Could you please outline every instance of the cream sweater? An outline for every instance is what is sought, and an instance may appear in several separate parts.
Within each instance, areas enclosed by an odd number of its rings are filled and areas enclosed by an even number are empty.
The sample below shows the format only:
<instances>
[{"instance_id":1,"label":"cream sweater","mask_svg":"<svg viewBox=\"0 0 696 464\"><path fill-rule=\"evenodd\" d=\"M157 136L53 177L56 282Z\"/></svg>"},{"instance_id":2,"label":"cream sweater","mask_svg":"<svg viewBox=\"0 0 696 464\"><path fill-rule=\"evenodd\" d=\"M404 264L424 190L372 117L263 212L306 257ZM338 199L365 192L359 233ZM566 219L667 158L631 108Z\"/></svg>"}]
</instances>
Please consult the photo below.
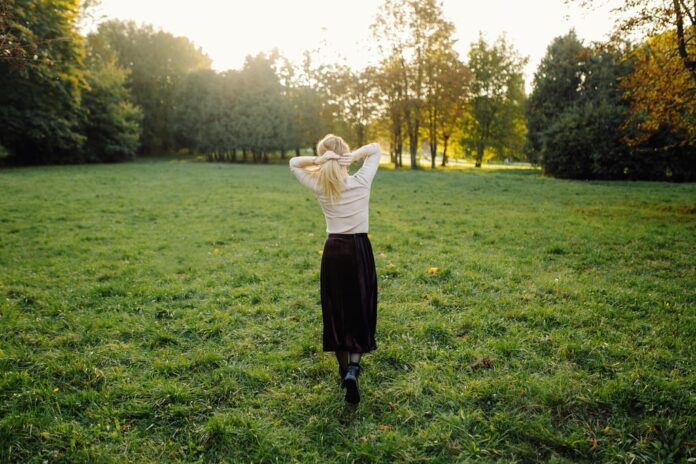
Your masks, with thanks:
<instances>
[{"instance_id":1,"label":"cream sweater","mask_svg":"<svg viewBox=\"0 0 696 464\"><path fill-rule=\"evenodd\" d=\"M330 204L328 198L320 190L317 179L303 167L311 164L315 158L314 156L301 156L291 158L289 162L290 169L300 182L314 192L323 210L327 226L326 233L335 233L350 234L368 232L369 220L368 210L371 184L379 166L381 156L380 147L376 142L364 146L352 152L354 161L365 158L363 165L354 175L345 176L341 198L334 204Z\"/></svg>"}]
</instances>

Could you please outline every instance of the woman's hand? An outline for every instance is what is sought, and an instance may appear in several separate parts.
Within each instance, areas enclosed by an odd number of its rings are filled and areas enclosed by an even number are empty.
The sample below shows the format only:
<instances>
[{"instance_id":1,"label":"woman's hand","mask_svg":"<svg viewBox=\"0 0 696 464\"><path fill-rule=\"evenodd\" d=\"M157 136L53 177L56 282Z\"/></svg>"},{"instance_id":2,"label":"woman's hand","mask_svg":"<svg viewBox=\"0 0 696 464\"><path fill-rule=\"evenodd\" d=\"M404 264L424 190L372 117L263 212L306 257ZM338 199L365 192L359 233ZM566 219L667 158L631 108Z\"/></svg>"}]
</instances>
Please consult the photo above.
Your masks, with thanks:
<instances>
[{"instance_id":1,"label":"woman's hand","mask_svg":"<svg viewBox=\"0 0 696 464\"><path fill-rule=\"evenodd\" d=\"M316 157L315 162L315 164L319 165L323 164L327 161L333 159L340 160L341 157L339 155L332 151L328 151L323 154L323 155Z\"/></svg>"},{"instance_id":2,"label":"woman's hand","mask_svg":"<svg viewBox=\"0 0 696 464\"><path fill-rule=\"evenodd\" d=\"M349 152L341 155L338 161L339 165L348 167L349 166L354 162L352 153Z\"/></svg>"}]
</instances>

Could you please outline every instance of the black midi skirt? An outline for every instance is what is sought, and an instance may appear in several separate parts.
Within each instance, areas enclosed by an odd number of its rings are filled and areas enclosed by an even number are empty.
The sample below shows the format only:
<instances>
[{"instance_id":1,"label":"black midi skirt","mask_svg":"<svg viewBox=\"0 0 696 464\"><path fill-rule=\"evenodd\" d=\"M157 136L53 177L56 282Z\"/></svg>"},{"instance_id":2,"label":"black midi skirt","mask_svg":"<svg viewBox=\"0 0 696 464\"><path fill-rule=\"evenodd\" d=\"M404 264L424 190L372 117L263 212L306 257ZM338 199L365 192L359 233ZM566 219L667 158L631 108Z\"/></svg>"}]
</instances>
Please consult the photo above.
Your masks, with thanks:
<instances>
[{"instance_id":1,"label":"black midi skirt","mask_svg":"<svg viewBox=\"0 0 696 464\"><path fill-rule=\"evenodd\" d=\"M323 351L347 351L357 353L367 353L377 348L375 339L377 308L377 276L372 248L367 233L333 234L327 236L322 255L320 280L321 284L321 300L323 320Z\"/></svg>"}]
</instances>

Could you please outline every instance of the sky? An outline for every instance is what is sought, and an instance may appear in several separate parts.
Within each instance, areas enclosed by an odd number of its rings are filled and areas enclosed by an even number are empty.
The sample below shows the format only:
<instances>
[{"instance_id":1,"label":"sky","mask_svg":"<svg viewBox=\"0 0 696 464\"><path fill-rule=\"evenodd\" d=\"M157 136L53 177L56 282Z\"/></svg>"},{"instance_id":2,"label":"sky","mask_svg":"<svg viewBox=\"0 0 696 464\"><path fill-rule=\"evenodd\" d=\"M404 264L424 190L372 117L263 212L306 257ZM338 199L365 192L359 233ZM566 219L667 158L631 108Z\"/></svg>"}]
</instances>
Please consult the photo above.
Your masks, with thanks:
<instances>
[{"instance_id":1,"label":"sky","mask_svg":"<svg viewBox=\"0 0 696 464\"><path fill-rule=\"evenodd\" d=\"M241 68L247 55L278 49L282 55L298 63L304 50L321 49L321 55L334 61L344 62L358 69L375 61L370 31L370 27L382 2L377 0L196 0L102 0L93 20L84 24L85 32L95 29L98 23L112 18L133 20L139 24L151 24L156 28L187 37L210 57L216 70ZM471 44L481 31L487 41L493 41L503 32L515 46L520 54L529 58L525 71L526 88L530 92L533 75L551 40L573 28L585 42L605 39L612 28L613 21L606 5L594 11L568 5L562 0L443 0L444 17L455 24L457 43L455 49L465 58Z\"/></svg>"}]
</instances>

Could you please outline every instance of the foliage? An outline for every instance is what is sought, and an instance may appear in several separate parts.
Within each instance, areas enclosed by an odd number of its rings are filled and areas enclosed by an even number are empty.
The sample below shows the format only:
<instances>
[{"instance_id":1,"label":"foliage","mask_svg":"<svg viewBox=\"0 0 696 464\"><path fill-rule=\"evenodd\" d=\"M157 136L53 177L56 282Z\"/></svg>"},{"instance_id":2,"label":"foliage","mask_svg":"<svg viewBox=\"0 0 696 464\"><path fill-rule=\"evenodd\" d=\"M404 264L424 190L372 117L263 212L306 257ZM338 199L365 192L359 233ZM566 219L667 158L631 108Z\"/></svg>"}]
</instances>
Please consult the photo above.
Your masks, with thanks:
<instances>
[{"instance_id":1,"label":"foliage","mask_svg":"<svg viewBox=\"0 0 696 464\"><path fill-rule=\"evenodd\" d=\"M468 68L460 59L457 52L453 48L454 41L450 36L453 32L445 28L444 32L449 35L436 47L432 47L426 52L424 109L427 123L427 137L430 151L431 169L435 169L436 165L438 142L443 141L442 167L446 165L447 159L447 144L455 128L462 123L463 109L470 95L471 75Z\"/></svg>"},{"instance_id":2,"label":"foliage","mask_svg":"<svg viewBox=\"0 0 696 464\"><path fill-rule=\"evenodd\" d=\"M522 68L528 59L519 57L513 46L507 42L504 36L499 37L495 43L489 46L480 34L478 41L470 48L468 65L472 74L472 94L465 121L466 128L461 143L475 152L475 165L480 168L486 150L491 149L500 157L508 157L517 158L522 149L525 135L524 118L524 83Z\"/></svg>"},{"instance_id":3,"label":"foliage","mask_svg":"<svg viewBox=\"0 0 696 464\"><path fill-rule=\"evenodd\" d=\"M8 60L0 60L0 80L4 89L13 90L0 92L0 142L11 154L10 162L25 164L57 163L74 161L85 140L79 129L83 113L81 106L81 95L86 86L83 41L75 26L79 10L78 0L62 0L52 2L49 9L42 0L8 0L2 4L11 14L12 21L7 24L9 36L23 45L38 58L30 66L18 67Z\"/></svg>"},{"instance_id":4,"label":"foliage","mask_svg":"<svg viewBox=\"0 0 696 464\"><path fill-rule=\"evenodd\" d=\"M688 0L620 0L614 4L611 10L615 17L615 27L607 45L624 44L627 39L640 40L647 39L671 30L676 34L676 40L671 42L672 46L670 55L678 56L683 69L692 77L692 85L696 85L696 3ZM566 0L567 3L576 2L582 6L592 8L599 0Z\"/></svg>"},{"instance_id":5,"label":"foliage","mask_svg":"<svg viewBox=\"0 0 696 464\"><path fill-rule=\"evenodd\" d=\"M634 147L643 144L660 131L666 129L676 133L676 145L690 147L696 151L696 86L689 73L682 65L679 57L671 53L676 47L676 35L673 30L650 38L646 43L632 51L629 56L633 63L633 71L621 80L630 103L631 116L626 126L635 125L637 132L627 137L627 143ZM663 150L673 148L668 145L659 148Z\"/></svg>"},{"instance_id":6,"label":"foliage","mask_svg":"<svg viewBox=\"0 0 696 464\"><path fill-rule=\"evenodd\" d=\"M346 134L346 140L356 147L362 146L368 143L368 128L375 119L378 111L379 97L375 80L375 76L378 71L372 67L368 67L360 71L355 71L344 65L339 65L328 68L322 76L326 102L332 112L331 118L334 122L335 132Z\"/></svg>"},{"instance_id":7,"label":"foliage","mask_svg":"<svg viewBox=\"0 0 696 464\"><path fill-rule=\"evenodd\" d=\"M287 146L296 150L298 156L301 148L311 147L315 151L315 145L327 132L339 132L333 126L333 121L328 117L326 109L328 105L324 87L324 80L321 74L322 67L316 68L312 61L312 52L306 51L299 69L294 66L287 59L282 59L282 64L277 67L277 73L284 90L284 94L287 98L289 110L288 133ZM347 133L345 139L351 139Z\"/></svg>"},{"instance_id":8,"label":"foliage","mask_svg":"<svg viewBox=\"0 0 696 464\"><path fill-rule=\"evenodd\" d=\"M113 56L103 57L93 50L88 55L89 70L87 80L89 87L83 94L83 105L86 111L83 132L86 137L86 142L83 148L83 159L88 162L109 162L131 160L135 158L140 136L142 115L140 109L132 104L130 93L126 87L127 71L117 65Z\"/></svg>"},{"instance_id":9,"label":"foliage","mask_svg":"<svg viewBox=\"0 0 696 464\"><path fill-rule=\"evenodd\" d=\"M282 86L273 65L277 57L260 54L254 57L248 57L240 74L240 96L236 115L242 126L240 133L240 147L251 150L255 160L267 161L267 151L282 148L288 137L289 119L292 113L290 104L284 94Z\"/></svg>"},{"instance_id":10,"label":"foliage","mask_svg":"<svg viewBox=\"0 0 696 464\"><path fill-rule=\"evenodd\" d=\"M622 98L622 92L618 85L618 79L630 73L630 64L624 61L621 53L589 49L580 65L582 81L575 94L575 102L563 112L558 120L551 121L546 131L543 142L541 163L546 173L560 177L583 178L623 178L630 170L629 150L622 141L622 125L625 120L627 111L626 105Z\"/></svg>"},{"instance_id":11,"label":"foliage","mask_svg":"<svg viewBox=\"0 0 696 464\"><path fill-rule=\"evenodd\" d=\"M649 138L641 135L644 128L635 124L644 121L652 88L647 82L636 82L644 73L635 70L634 59L626 59L632 51L607 49L601 46L584 47L572 31L568 35L554 39L535 76L534 89L526 109L529 132L526 147L531 160L539 162L547 173L558 177L608 179L651 179L679 181L696 179L696 170L693 166L693 148L678 132L671 129L667 121L663 121ZM669 94L653 95L654 110L664 120L665 114L660 112L661 105L673 98ZM693 117L688 103L681 101L682 116L686 121ZM665 147L677 145L681 137L683 147L666 151Z\"/></svg>"},{"instance_id":12,"label":"foliage","mask_svg":"<svg viewBox=\"0 0 696 464\"><path fill-rule=\"evenodd\" d=\"M206 153L226 148L227 144L221 140L221 135L227 134L226 125L227 120L221 113L222 109L233 103L233 95L225 93L226 87L222 85L226 77L213 70L202 69L193 71L186 75L178 89L176 97L177 106L174 121L175 142L180 146L189 148L197 152Z\"/></svg>"},{"instance_id":13,"label":"foliage","mask_svg":"<svg viewBox=\"0 0 696 464\"><path fill-rule=\"evenodd\" d=\"M400 159L402 142L402 131L406 133L412 169L418 168L417 157L421 128L428 124L433 166L435 162L438 129L442 115L452 114L444 111L439 115L433 108L439 103L440 95L447 92L439 88L446 82L460 87L464 84L456 80L440 80L438 70L446 65L446 61L458 59L452 48L454 43L454 24L444 19L442 3L437 0L409 0L405 1L385 0L372 27L382 58L382 67L385 71L381 78L381 86L387 90L384 113L391 121L390 135L399 152L394 155L395 160ZM455 89L452 94L461 93Z\"/></svg>"},{"instance_id":14,"label":"foliage","mask_svg":"<svg viewBox=\"0 0 696 464\"><path fill-rule=\"evenodd\" d=\"M17 18L16 13L17 6L14 0L8 0L0 4L0 61L18 68L42 64L44 65L48 64L47 50L42 49L41 58L39 62L39 38ZM22 19L25 15L22 11Z\"/></svg>"},{"instance_id":15,"label":"foliage","mask_svg":"<svg viewBox=\"0 0 696 464\"><path fill-rule=\"evenodd\" d=\"M116 65L113 53L98 40L89 40L86 47L84 38L77 32L77 23L88 2L62 1L47 2L31 0L10 0L0 10L12 19L3 40L17 41L26 53L33 53L36 58L24 63L8 60L0 60L0 80L13 91L0 94L0 143L11 153L6 162L13 164L75 163L126 160L134 157L140 130L140 111L129 102L130 96L125 86L126 72ZM18 59L24 56L10 54Z\"/></svg>"},{"instance_id":16,"label":"foliage","mask_svg":"<svg viewBox=\"0 0 696 464\"><path fill-rule=\"evenodd\" d=\"M585 48L573 29L568 34L554 38L541 61L534 75L533 90L526 103L525 110L528 130L525 150L530 161L536 163L540 161L543 139L543 132L569 108L575 105L577 98L577 92L583 78L581 64L585 56Z\"/></svg>"},{"instance_id":17,"label":"foliage","mask_svg":"<svg viewBox=\"0 0 696 464\"><path fill-rule=\"evenodd\" d=\"M163 31L157 31L150 25L138 26L132 21L126 22L111 20L99 25L97 32L93 33L95 40L114 53L120 66L128 70L128 86L133 98L134 103L141 107L143 112L141 152L152 155L168 153L175 148L174 119L177 108L176 96L181 82L191 70L210 68L211 61L202 51L194 46L187 38L175 36Z\"/></svg>"}]
</instances>

